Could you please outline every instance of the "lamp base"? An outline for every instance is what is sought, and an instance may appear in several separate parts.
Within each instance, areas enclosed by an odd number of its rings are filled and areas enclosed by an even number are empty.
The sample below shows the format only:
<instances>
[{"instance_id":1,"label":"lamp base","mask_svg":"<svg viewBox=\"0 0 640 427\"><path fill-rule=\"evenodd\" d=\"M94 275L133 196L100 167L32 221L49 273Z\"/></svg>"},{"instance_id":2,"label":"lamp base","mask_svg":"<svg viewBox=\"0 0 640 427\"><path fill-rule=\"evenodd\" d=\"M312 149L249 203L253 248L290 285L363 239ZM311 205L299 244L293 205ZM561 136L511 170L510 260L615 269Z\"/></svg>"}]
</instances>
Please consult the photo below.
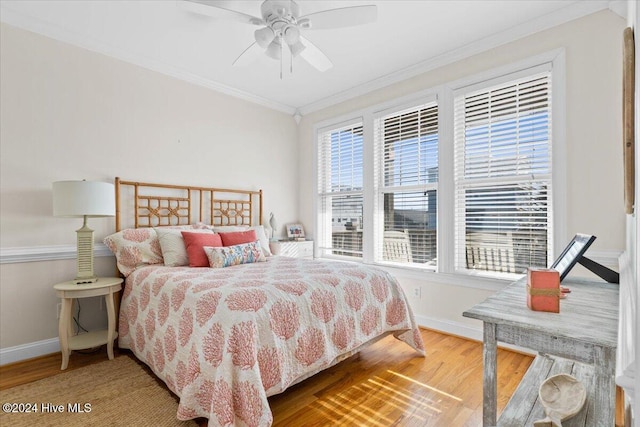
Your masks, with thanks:
<instances>
[{"instance_id":1,"label":"lamp base","mask_svg":"<svg viewBox=\"0 0 640 427\"><path fill-rule=\"evenodd\" d=\"M93 262L93 251L94 247L93 238L93 230L87 226L87 216L84 216L84 220L83 227L77 230L77 273L74 282L78 284L96 283L97 279L94 273Z\"/></svg>"}]
</instances>

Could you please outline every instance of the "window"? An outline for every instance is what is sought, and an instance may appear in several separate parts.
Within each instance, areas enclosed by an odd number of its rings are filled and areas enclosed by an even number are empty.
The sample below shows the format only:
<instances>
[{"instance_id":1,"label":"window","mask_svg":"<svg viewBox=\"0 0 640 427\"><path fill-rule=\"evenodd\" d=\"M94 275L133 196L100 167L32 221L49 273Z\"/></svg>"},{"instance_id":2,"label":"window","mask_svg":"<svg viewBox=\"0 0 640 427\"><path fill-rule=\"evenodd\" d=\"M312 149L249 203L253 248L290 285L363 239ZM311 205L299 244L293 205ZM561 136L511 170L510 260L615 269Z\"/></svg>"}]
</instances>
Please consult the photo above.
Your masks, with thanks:
<instances>
[{"instance_id":1,"label":"window","mask_svg":"<svg viewBox=\"0 0 640 427\"><path fill-rule=\"evenodd\" d=\"M492 287L499 284L489 279L512 280L531 266L548 266L553 259L554 233L564 235L564 205L565 179L563 169L552 170L553 164L564 163L563 84L564 52L556 51L493 71L436 87L354 112L344 118L326 122L316 128L318 155L316 236L319 257L346 257L364 262L414 270L408 276L420 277L431 272L445 273L430 280ZM461 282L461 274L468 276Z\"/></svg>"},{"instance_id":2,"label":"window","mask_svg":"<svg viewBox=\"0 0 640 427\"><path fill-rule=\"evenodd\" d=\"M455 94L455 173L455 267L457 271L475 272L482 271L497 273L522 273L530 266L549 266L551 250L551 152L551 79L549 71L491 86L485 82L484 87L461 91Z\"/></svg>"},{"instance_id":3,"label":"window","mask_svg":"<svg viewBox=\"0 0 640 427\"><path fill-rule=\"evenodd\" d=\"M318 149L318 195L319 199L318 230L318 247L322 255L335 255L362 258L363 190L363 124L359 122L319 132Z\"/></svg>"},{"instance_id":4,"label":"window","mask_svg":"<svg viewBox=\"0 0 640 427\"><path fill-rule=\"evenodd\" d=\"M382 115L374 121L374 141L376 153L378 195L376 211L382 213L375 229L383 231L377 234L380 244L376 245L376 261L411 263L435 268L437 256L437 194L438 172L438 110L436 102Z\"/></svg>"}]
</instances>

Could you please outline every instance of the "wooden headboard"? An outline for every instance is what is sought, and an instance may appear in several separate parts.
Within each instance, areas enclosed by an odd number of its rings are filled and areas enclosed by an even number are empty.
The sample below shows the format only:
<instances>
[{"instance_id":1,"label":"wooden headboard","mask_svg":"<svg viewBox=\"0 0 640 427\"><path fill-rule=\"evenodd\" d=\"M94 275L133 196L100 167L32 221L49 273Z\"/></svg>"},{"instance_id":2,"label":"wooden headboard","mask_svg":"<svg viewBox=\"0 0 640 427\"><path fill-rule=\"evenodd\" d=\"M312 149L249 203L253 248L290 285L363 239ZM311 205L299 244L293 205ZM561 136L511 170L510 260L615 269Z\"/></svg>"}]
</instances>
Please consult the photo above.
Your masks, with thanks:
<instances>
[{"instance_id":1,"label":"wooden headboard","mask_svg":"<svg viewBox=\"0 0 640 427\"><path fill-rule=\"evenodd\" d=\"M116 202L116 232L126 228L134 228L192 224L200 222L215 226L236 225L261 225L263 216L262 190L255 191L152 183L125 181L116 176L115 180Z\"/></svg>"}]
</instances>

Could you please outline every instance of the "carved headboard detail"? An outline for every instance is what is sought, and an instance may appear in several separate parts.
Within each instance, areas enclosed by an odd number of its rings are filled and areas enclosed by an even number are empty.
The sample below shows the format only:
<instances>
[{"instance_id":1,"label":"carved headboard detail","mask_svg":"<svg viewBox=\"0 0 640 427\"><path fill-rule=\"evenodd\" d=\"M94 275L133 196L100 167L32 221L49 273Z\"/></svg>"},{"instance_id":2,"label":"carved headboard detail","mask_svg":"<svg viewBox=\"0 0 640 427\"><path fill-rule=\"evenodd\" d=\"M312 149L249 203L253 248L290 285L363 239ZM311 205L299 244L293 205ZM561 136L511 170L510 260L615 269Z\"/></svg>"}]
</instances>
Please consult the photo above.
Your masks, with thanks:
<instances>
[{"instance_id":1,"label":"carved headboard detail","mask_svg":"<svg viewBox=\"0 0 640 427\"><path fill-rule=\"evenodd\" d=\"M115 180L116 202L116 232L126 228L134 228L192 224L200 222L212 225L261 225L263 214L262 190L257 191L176 185L125 181L116 176Z\"/></svg>"}]
</instances>

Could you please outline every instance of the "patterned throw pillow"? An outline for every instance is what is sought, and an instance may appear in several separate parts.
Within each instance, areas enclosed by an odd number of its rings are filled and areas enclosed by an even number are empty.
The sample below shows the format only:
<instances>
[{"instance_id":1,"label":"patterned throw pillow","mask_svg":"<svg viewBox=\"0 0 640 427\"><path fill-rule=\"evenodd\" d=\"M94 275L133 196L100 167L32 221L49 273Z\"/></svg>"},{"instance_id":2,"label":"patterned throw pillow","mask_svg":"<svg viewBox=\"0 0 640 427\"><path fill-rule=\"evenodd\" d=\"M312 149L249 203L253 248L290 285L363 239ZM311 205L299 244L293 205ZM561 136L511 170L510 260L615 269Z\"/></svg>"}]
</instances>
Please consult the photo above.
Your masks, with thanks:
<instances>
[{"instance_id":1,"label":"patterned throw pillow","mask_svg":"<svg viewBox=\"0 0 640 427\"><path fill-rule=\"evenodd\" d=\"M267 261L258 240L254 242L224 247L211 247L205 246L204 250L207 255L209 262L209 266L212 268L219 268L232 266L242 264Z\"/></svg>"},{"instance_id":2,"label":"patterned throw pillow","mask_svg":"<svg viewBox=\"0 0 640 427\"><path fill-rule=\"evenodd\" d=\"M120 272L126 277L138 267L146 265L161 264L163 263L162 251L156 231L152 228L133 228L119 231L104 238L103 243L115 254L117 266ZM189 225L176 225L172 226L161 227L164 229L183 230L193 230L195 226Z\"/></svg>"},{"instance_id":3,"label":"patterned throw pillow","mask_svg":"<svg viewBox=\"0 0 640 427\"><path fill-rule=\"evenodd\" d=\"M126 229L108 236L103 241L106 246L113 252L116 258L117 266L121 273L126 277L138 267L144 265L159 264L163 263L161 248L154 228L139 228L137 229Z\"/></svg>"}]
</instances>

